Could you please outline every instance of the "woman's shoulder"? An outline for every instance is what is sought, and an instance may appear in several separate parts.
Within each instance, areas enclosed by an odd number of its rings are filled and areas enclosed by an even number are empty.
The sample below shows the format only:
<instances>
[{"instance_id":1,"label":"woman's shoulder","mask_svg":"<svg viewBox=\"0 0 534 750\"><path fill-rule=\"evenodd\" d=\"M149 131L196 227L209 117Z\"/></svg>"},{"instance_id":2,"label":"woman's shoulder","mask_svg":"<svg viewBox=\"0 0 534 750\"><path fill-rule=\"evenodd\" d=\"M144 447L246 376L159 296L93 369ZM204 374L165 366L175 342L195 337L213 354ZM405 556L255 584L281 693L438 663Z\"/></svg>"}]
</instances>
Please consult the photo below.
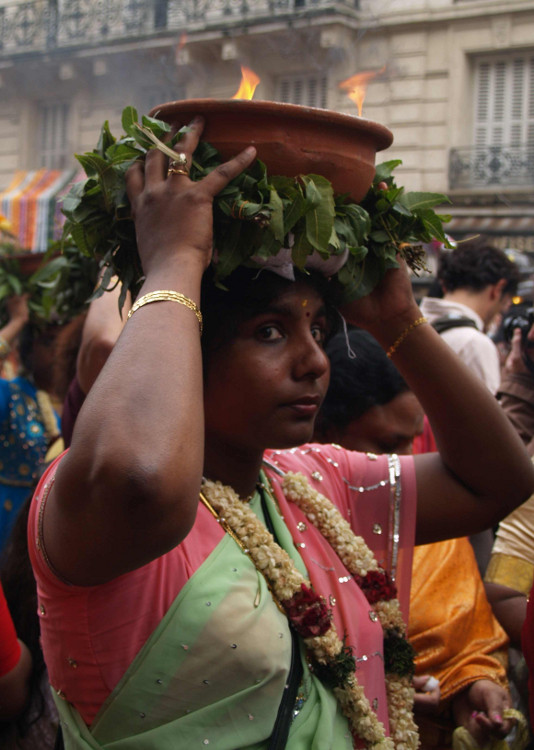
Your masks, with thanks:
<instances>
[{"instance_id":1,"label":"woman's shoulder","mask_svg":"<svg viewBox=\"0 0 534 750\"><path fill-rule=\"evenodd\" d=\"M264 458L266 464L272 466L274 471L278 470L282 472L293 471L300 471L306 474L323 471L325 476L331 479L337 476L353 483L358 477L363 478L370 475L383 474L387 469L389 461L388 456L350 451L337 444L308 443L291 449L266 451Z\"/></svg>"},{"instance_id":2,"label":"woman's shoulder","mask_svg":"<svg viewBox=\"0 0 534 750\"><path fill-rule=\"evenodd\" d=\"M375 498L379 489L384 489L390 482L391 457L369 453L363 453L347 450L336 444L323 444L309 443L287 450L268 451L264 456L265 466L274 474L303 473L317 490L328 496L341 510L352 506L362 498L363 494L372 490Z\"/></svg>"}]
</instances>

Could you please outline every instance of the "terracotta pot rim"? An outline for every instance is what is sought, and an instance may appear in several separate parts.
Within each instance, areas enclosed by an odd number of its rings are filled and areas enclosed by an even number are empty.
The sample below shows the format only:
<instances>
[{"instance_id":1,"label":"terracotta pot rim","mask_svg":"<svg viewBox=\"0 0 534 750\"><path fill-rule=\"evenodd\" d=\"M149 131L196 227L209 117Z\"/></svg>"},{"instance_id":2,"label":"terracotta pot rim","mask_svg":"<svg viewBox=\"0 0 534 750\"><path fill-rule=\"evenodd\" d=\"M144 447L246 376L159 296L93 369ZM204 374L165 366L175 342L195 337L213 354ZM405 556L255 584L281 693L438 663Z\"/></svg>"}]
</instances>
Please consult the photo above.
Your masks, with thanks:
<instances>
[{"instance_id":1,"label":"terracotta pot rim","mask_svg":"<svg viewBox=\"0 0 534 750\"><path fill-rule=\"evenodd\" d=\"M380 151L389 147L393 141L393 134L386 126L365 118L341 113L331 110L279 102L260 100L223 99L202 98L179 100L163 103L153 108L150 112L150 116L166 120L169 116L179 114L181 110L189 116L196 114L203 115L226 114L262 116L279 120L294 121L303 121L325 126L345 128L349 130L365 132L372 135L376 151Z\"/></svg>"}]
</instances>

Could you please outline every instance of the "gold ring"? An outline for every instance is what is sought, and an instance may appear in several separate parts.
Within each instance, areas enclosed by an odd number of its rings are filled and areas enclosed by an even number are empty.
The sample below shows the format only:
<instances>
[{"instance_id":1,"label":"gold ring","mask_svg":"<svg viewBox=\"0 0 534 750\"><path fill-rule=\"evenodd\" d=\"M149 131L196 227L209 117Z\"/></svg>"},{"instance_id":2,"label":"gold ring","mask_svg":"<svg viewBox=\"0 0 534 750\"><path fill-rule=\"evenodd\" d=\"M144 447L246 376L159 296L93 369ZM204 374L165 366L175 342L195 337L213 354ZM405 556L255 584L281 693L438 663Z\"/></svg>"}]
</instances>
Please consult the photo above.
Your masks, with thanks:
<instances>
[{"instance_id":1,"label":"gold ring","mask_svg":"<svg viewBox=\"0 0 534 750\"><path fill-rule=\"evenodd\" d=\"M186 153L181 152L176 155L176 159L170 161L169 168L173 168L177 167L188 168L188 161Z\"/></svg>"},{"instance_id":2,"label":"gold ring","mask_svg":"<svg viewBox=\"0 0 534 750\"><path fill-rule=\"evenodd\" d=\"M189 171L187 168L175 167L169 167L167 171L167 176L174 175L180 175L189 176Z\"/></svg>"}]
</instances>

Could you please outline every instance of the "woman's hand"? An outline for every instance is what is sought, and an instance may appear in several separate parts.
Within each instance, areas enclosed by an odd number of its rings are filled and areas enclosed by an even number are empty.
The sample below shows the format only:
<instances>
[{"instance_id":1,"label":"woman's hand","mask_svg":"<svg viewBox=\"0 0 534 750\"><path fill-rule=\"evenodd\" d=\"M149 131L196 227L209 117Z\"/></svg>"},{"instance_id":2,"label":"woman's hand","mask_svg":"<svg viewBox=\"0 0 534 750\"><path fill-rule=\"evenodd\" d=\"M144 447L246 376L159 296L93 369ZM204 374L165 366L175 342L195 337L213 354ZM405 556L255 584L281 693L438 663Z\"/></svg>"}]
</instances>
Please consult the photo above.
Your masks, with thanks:
<instances>
[{"instance_id":1,"label":"woman's hand","mask_svg":"<svg viewBox=\"0 0 534 750\"><path fill-rule=\"evenodd\" d=\"M6 302L6 306L10 321L19 321L23 326L29 319L28 294L24 294L20 295L15 295L9 298Z\"/></svg>"},{"instance_id":2,"label":"woman's hand","mask_svg":"<svg viewBox=\"0 0 534 750\"><path fill-rule=\"evenodd\" d=\"M30 314L28 304L28 294L12 295L6 302L6 307L9 319L5 326L0 331L0 336L8 346L2 352L0 358L5 358L9 352L10 348L14 343L21 331L29 320Z\"/></svg>"},{"instance_id":3,"label":"woman's hand","mask_svg":"<svg viewBox=\"0 0 534 750\"><path fill-rule=\"evenodd\" d=\"M440 700L440 686L439 681L429 675L413 676L413 686L415 690L414 701L414 709L418 714L431 715L436 715L438 711Z\"/></svg>"},{"instance_id":4,"label":"woman's hand","mask_svg":"<svg viewBox=\"0 0 534 750\"><path fill-rule=\"evenodd\" d=\"M375 288L372 293L361 299L352 302L344 306L341 311L348 322L368 330L383 346L388 347L395 341L400 333L412 322L422 316L413 296L412 288L407 266L405 261L398 256L399 268L389 270Z\"/></svg>"},{"instance_id":5,"label":"woman's hand","mask_svg":"<svg viewBox=\"0 0 534 750\"><path fill-rule=\"evenodd\" d=\"M513 721L503 719L503 711L511 706L510 694L497 684L489 680L478 680L464 690L453 699L452 706L453 715L457 725L466 727L481 748L492 738L504 739L513 727Z\"/></svg>"},{"instance_id":6,"label":"woman's hand","mask_svg":"<svg viewBox=\"0 0 534 750\"><path fill-rule=\"evenodd\" d=\"M145 274L162 266L168 269L175 259L182 264L189 256L205 270L211 260L212 248L212 205L214 197L235 177L241 173L254 160L256 152L253 147L249 147L234 158L219 166L203 179L197 182L191 181L188 175L169 173L167 157L157 149L150 150L144 162L137 162L127 171L126 184L136 228L138 249ZM190 168L193 153L199 141L203 127L203 118L197 117L189 124L189 132L185 133L176 147L177 154L184 154Z\"/></svg>"}]
</instances>

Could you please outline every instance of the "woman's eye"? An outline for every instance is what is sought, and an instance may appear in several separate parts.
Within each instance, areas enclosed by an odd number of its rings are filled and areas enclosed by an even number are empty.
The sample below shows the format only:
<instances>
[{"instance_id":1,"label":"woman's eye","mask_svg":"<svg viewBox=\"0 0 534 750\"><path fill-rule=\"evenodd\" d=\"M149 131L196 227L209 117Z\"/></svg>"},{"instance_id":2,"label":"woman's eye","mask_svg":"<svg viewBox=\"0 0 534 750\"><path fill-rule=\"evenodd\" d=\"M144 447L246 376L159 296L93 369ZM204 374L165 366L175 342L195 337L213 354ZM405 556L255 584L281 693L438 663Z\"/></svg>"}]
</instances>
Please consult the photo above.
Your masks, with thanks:
<instances>
[{"instance_id":1,"label":"woman's eye","mask_svg":"<svg viewBox=\"0 0 534 750\"><path fill-rule=\"evenodd\" d=\"M266 341L270 341L282 338L282 334L280 330L275 326L264 326L259 330L258 334L261 339Z\"/></svg>"},{"instance_id":2,"label":"woman's eye","mask_svg":"<svg viewBox=\"0 0 534 750\"><path fill-rule=\"evenodd\" d=\"M326 332L322 326L317 325L312 328L312 334L317 343L324 346L326 336Z\"/></svg>"}]
</instances>

